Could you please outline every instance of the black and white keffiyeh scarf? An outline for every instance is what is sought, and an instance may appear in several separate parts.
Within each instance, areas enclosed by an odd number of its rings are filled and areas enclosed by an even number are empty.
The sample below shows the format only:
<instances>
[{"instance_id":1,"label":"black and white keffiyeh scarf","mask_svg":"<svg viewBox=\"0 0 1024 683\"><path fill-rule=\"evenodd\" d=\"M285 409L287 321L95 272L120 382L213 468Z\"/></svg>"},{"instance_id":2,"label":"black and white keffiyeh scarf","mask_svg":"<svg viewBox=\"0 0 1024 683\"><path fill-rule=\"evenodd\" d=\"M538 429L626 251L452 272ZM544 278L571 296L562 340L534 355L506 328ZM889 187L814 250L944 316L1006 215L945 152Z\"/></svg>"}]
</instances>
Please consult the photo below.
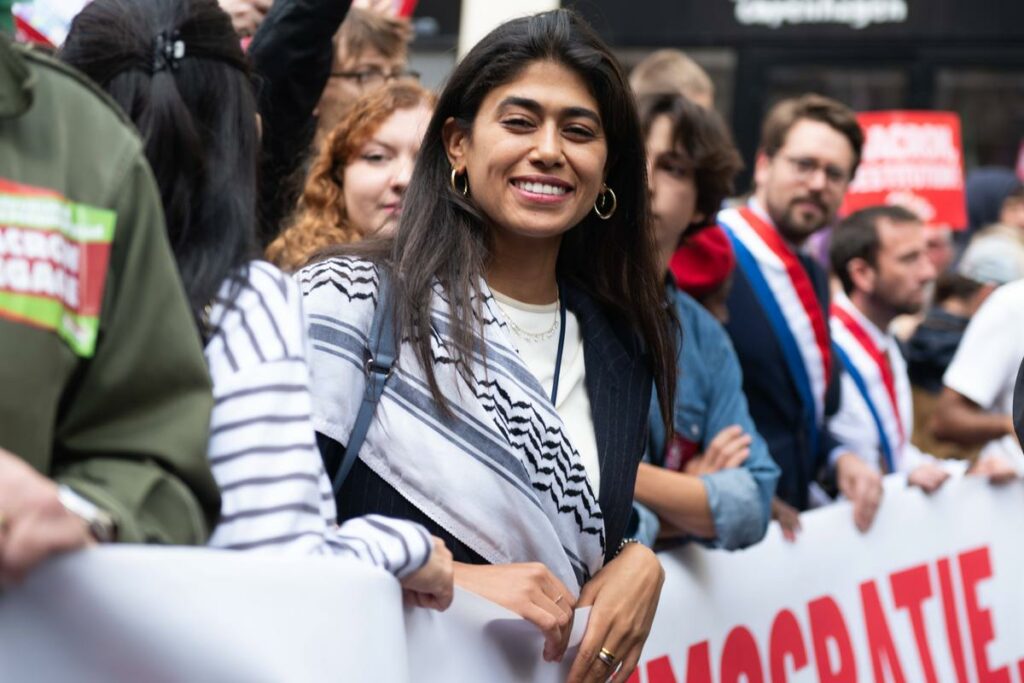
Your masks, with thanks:
<instances>
[{"instance_id":1,"label":"black and white keffiyeh scarf","mask_svg":"<svg viewBox=\"0 0 1024 683\"><path fill-rule=\"evenodd\" d=\"M360 454L361 461L419 509L493 564L540 561L576 593L602 565L605 552L604 518L580 458L550 400L518 354L487 286L481 281L482 319L478 320L486 346L486 359L475 355L467 373L457 372L451 354L449 307L439 284L435 284L432 303L432 344L436 379L455 416L446 418L434 400L413 347L404 339L395 372L389 380ZM377 268L373 263L353 258L335 258L303 268L296 276L302 289L311 345L313 420L316 430L345 445L363 397L365 350L377 300Z\"/></svg>"}]
</instances>

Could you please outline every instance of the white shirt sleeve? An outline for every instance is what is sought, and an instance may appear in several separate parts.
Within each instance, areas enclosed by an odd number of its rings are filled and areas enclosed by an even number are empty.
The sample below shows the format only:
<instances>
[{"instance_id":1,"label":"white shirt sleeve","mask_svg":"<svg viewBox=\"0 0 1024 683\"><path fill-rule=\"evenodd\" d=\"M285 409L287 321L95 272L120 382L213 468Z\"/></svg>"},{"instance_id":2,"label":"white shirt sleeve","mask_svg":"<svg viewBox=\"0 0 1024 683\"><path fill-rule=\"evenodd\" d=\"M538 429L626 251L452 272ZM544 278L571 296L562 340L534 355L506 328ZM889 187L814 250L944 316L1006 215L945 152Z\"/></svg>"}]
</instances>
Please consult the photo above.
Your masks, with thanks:
<instances>
[{"instance_id":1,"label":"white shirt sleeve","mask_svg":"<svg viewBox=\"0 0 1024 683\"><path fill-rule=\"evenodd\" d=\"M1007 395L1012 395L1012 386L1022 359L1019 331L1014 329L1024 313L1024 299L1019 295L1024 292L1015 283L1001 287L992 293L970 321L955 355L943 378L944 384L985 409L998 412L1007 412L1009 407L1001 404Z\"/></svg>"}]
</instances>

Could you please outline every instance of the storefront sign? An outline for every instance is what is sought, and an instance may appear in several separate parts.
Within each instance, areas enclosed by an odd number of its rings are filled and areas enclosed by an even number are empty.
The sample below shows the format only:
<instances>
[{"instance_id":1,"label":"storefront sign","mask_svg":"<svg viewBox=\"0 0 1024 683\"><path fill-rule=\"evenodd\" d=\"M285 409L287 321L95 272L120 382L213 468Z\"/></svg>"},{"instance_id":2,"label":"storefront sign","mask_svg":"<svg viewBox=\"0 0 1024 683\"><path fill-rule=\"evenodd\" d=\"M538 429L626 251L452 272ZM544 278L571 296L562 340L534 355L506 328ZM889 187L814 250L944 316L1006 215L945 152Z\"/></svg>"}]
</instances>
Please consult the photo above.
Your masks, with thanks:
<instances>
[{"instance_id":1,"label":"storefront sign","mask_svg":"<svg viewBox=\"0 0 1024 683\"><path fill-rule=\"evenodd\" d=\"M928 225L941 228L964 229L967 224L960 122L957 113L942 112L887 111L860 113L858 119L864 131L865 139L861 163L846 195L841 214L846 215L864 207L881 204L900 205L913 211Z\"/></svg>"},{"instance_id":2,"label":"storefront sign","mask_svg":"<svg viewBox=\"0 0 1024 683\"><path fill-rule=\"evenodd\" d=\"M761 25L776 29L784 25L804 25L841 24L857 30L876 24L898 24L907 21L909 9L906 0L733 0L735 4L735 18L738 23L745 26Z\"/></svg>"}]
</instances>

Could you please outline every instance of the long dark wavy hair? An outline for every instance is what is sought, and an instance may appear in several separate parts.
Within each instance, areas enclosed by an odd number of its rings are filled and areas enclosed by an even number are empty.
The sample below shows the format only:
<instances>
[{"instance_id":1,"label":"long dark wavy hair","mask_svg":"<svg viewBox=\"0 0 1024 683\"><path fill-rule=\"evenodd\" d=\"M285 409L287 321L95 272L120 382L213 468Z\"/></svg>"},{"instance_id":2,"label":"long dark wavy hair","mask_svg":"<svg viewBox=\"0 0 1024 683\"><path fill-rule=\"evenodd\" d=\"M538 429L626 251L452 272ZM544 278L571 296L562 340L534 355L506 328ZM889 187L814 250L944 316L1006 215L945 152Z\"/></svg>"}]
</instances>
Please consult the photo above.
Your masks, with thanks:
<instances>
[{"instance_id":1,"label":"long dark wavy hair","mask_svg":"<svg viewBox=\"0 0 1024 683\"><path fill-rule=\"evenodd\" d=\"M588 25L571 10L556 10L506 22L482 39L458 64L440 95L404 199L401 219L394 240L365 243L326 253L360 255L387 260L396 273L399 325L414 338L418 357L437 401L444 404L434 376L430 332L431 285L435 277L442 283L452 310L452 335L457 360L484 351L476 323L479 280L491 256L491 234L473 199L451 189L449 182L450 168L441 130L450 117L469 133L482 102L492 90L515 79L527 66L538 61L558 62L581 76L598 103L608 146L606 182L616 193L619 206L610 220L601 220L592 212L564 235L558 256L557 277L573 282L591 296L611 316L624 322L636 331L650 357L662 415L671 416L676 370L674 346L664 314L662 276L656 263L654 235L649 216L644 141L632 93L616 59Z\"/></svg>"},{"instance_id":2,"label":"long dark wavy hair","mask_svg":"<svg viewBox=\"0 0 1024 683\"><path fill-rule=\"evenodd\" d=\"M256 181L259 140L256 119L256 106L247 62L229 18L214 0L93 0L75 19L59 56L105 89L132 119L140 133L161 194L169 238L197 327L205 338L204 312L228 277L235 276L236 284L245 279L245 265L255 256ZM185 53L178 59L167 60L157 46L161 40L173 44L180 39ZM237 284L229 298L237 294Z\"/></svg>"}]
</instances>

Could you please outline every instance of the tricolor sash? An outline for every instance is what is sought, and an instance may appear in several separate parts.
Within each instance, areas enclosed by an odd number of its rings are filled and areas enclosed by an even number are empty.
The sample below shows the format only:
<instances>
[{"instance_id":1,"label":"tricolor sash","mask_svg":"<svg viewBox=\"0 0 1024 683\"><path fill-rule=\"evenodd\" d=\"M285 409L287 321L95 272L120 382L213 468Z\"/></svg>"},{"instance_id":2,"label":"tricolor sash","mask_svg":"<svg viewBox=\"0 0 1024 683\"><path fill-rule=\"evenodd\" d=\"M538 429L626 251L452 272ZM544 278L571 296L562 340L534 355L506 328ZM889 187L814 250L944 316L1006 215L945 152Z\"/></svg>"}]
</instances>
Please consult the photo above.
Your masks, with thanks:
<instances>
[{"instance_id":1,"label":"tricolor sash","mask_svg":"<svg viewBox=\"0 0 1024 683\"><path fill-rule=\"evenodd\" d=\"M832 306L830 323L836 352L868 407L878 431L880 450L888 472L896 471L896 453L902 448L906 438L903 417L900 410L895 377L890 359L874 340L856 313L851 311L844 297L837 300Z\"/></svg>"},{"instance_id":2,"label":"tricolor sash","mask_svg":"<svg viewBox=\"0 0 1024 683\"><path fill-rule=\"evenodd\" d=\"M718 222L730 236L738 261L770 323L804 407L804 416L813 453L817 450L818 430L824 416L824 404L831 364L829 336L824 314L809 275L794 251L787 245L778 232L750 207L723 210L718 216Z\"/></svg>"}]
</instances>

